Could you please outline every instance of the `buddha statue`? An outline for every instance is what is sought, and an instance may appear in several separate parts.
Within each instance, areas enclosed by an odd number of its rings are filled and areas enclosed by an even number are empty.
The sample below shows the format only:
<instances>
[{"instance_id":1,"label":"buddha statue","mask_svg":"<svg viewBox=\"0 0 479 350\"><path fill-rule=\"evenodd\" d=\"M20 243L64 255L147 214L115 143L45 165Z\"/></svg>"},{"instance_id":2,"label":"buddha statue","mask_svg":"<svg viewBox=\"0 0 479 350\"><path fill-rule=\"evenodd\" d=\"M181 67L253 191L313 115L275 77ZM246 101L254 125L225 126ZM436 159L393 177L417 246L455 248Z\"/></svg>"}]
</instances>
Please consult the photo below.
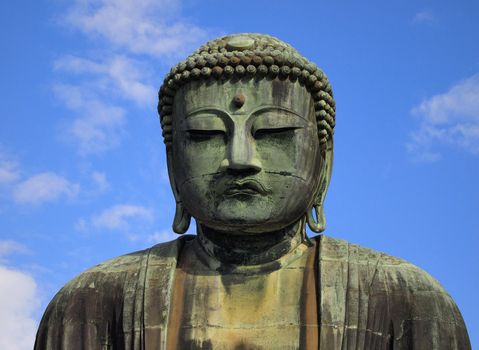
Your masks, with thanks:
<instances>
[{"instance_id":1,"label":"buddha statue","mask_svg":"<svg viewBox=\"0 0 479 350\"><path fill-rule=\"evenodd\" d=\"M177 206L172 229L181 235L187 232L192 216L197 226L197 235L182 235L178 239L107 261L86 271L67 284L49 304L39 328L35 346L36 350L117 349L263 349L468 350L470 345L466 329L458 307L436 280L420 269L403 260L324 235L307 236L306 227L319 234L325 230L324 201L332 171L335 104L330 84L324 73L289 45L273 37L257 34L236 34L212 40L170 70L160 90L158 107L166 150L170 182Z\"/></svg>"}]
</instances>

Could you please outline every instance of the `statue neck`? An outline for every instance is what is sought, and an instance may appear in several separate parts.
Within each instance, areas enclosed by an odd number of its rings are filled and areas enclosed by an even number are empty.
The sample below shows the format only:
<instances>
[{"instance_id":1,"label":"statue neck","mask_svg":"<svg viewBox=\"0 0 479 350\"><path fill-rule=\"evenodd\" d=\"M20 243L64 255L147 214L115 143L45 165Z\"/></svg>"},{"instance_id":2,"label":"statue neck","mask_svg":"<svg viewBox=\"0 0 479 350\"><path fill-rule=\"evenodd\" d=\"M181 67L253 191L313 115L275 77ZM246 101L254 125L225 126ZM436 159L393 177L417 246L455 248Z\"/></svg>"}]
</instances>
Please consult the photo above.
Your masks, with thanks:
<instances>
[{"instance_id":1,"label":"statue neck","mask_svg":"<svg viewBox=\"0 0 479 350\"><path fill-rule=\"evenodd\" d=\"M198 243L208 254L222 263L237 265L256 265L263 264L277 260L284 256L293 250L306 240L305 227L302 219L295 223L277 231L258 234L233 234L229 232L224 232L207 227L203 225L198 225Z\"/></svg>"}]
</instances>

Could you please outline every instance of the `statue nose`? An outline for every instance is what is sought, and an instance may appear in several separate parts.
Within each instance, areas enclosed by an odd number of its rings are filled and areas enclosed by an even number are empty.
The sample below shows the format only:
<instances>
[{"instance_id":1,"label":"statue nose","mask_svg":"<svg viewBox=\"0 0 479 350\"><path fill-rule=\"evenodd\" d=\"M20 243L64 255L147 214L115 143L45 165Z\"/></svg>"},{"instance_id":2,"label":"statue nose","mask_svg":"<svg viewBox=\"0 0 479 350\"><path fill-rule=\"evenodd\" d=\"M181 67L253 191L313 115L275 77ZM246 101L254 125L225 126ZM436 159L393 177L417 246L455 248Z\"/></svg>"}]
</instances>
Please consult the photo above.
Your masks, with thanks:
<instances>
[{"instance_id":1,"label":"statue nose","mask_svg":"<svg viewBox=\"0 0 479 350\"><path fill-rule=\"evenodd\" d=\"M237 171L243 172L246 171L258 172L262 169L260 160L256 156L255 144L254 140L249 133L244 131L235 133L229 141L228 149L226 158L222 161L221 166L222 170Z\"/></svg>"}]
</instances>

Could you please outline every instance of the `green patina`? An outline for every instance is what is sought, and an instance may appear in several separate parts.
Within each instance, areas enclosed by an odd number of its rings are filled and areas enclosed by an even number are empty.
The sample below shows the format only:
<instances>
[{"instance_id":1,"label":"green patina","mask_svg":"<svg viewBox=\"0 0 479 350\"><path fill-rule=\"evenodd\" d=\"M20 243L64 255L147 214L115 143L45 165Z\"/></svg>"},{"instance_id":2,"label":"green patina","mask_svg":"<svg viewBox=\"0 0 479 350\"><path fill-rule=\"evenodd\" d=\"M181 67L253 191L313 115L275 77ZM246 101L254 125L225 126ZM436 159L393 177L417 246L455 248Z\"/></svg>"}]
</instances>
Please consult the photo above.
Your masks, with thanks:
<instances>
[{"instance_id":1,"label":"green patina","mask_svg":"<svg viewBox=\"0 0 479 350\"><path fill-rule=\"evenodd\" d=\"M192 217L197 221L197 236L187 235L149 249L113 259L84 272L65 286L49 305L39 328L35 349L224 349L294 349L469 350L470 345L465 326L457 306L436 280L420 269L402 260L326 236L306 237L306 226L317 232L325 230L324 201L331 176L335 119L335 105L330 84L323 72L289 45L273 37L257 34L237 34L210 41L172 69L160 89L158 108L166 146L169 176L176 203L173 229L180 234L187 231Z\"/></svg>"}]
</instances>

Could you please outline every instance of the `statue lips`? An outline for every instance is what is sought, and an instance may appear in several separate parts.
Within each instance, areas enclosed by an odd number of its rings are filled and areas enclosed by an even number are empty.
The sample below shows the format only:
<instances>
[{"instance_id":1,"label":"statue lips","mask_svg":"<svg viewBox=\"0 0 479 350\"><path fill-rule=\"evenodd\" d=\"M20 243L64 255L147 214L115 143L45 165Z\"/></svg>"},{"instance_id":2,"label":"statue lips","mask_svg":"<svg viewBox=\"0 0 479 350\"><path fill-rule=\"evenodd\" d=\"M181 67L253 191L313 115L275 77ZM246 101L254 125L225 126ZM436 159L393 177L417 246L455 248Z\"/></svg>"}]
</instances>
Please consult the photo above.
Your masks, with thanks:
<instances>
[{"instance_id":1,"label":"statue lips","mask_svg":"<svg viewBox=\"0 0 479 350\"><path fill-rule=\"evenodd\" d=\"M247 178L249 179L245 179L233 181L226 184L223 193L226 196L230 197L237 196L242 197L246 197L258 195L262 195L262 196L266 195L271 192L262 184L258 180Z\"/></svg>"}]
</instances>

